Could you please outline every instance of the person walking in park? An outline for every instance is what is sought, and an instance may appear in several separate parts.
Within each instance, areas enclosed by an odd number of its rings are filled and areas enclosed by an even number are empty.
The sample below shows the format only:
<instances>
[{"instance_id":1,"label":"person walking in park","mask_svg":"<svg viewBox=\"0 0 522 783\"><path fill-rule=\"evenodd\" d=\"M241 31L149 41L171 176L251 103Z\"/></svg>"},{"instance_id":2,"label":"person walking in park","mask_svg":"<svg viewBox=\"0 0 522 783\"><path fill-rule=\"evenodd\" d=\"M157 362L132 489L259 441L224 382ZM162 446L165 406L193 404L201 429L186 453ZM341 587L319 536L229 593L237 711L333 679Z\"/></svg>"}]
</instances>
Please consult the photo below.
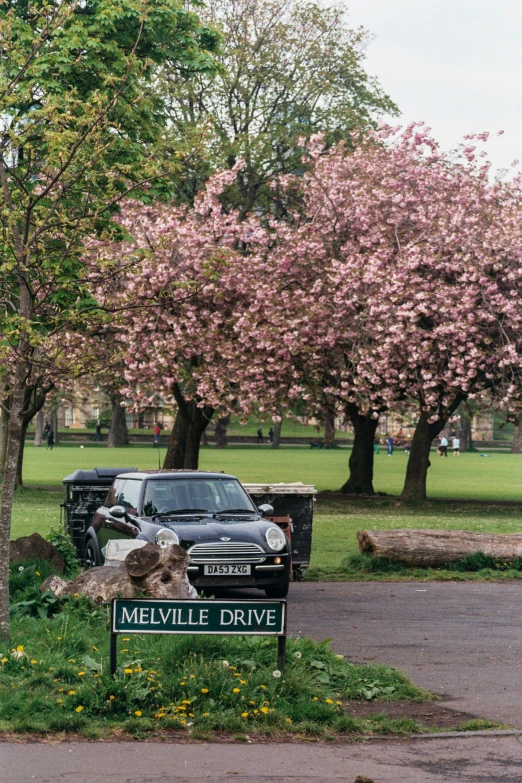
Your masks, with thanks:
<instances>
[{"instance_id":1,"label":"person walking in park","mask_svg":"<svg viewBox=\"0 0 522 783\"><path fill-rule=\"evenodd\" d=\"M42 435L42 440L47 440L50 429L51 431L51 426L49 422L47 421L46 420Z\"/></svg>"},{"instance_id":2,"label":"person walking in park","mask_svg":"<svg viewBox=\"0 0 522 783\"><path fill-rule=\"evenodd\" d=\"M452 440L453 457L454 456L460 456L460 440L458 437L454 436Z\"/></svg>"},{"instance_id":3,"label":"person walking in park","mask_svg":"<svg viewBox=\"0 0 522 783\"><path fill-rule=\"evenodd\" d=\"M49 428L47 434L47 446L46 450L53 450L54 442L54 432L51 426L49 424Z\"/></svg>"},{"instance_id":4,"label":"person walking in park","mask_svg":"<svg viewBox=\"0 0 522 783\"><path fill-rule=\"evenodd\" d=\"M271 426L268 433L269 441L270 445L271 444L273 443L274 431L272 426Z\"/></svg>"},{"instance_id":5,"label":"person walking in park","mask_svg":"<svg viewBox=\"0 0 522 783\"><path fill-rule=\"evenodd\" d=\"M153 447L159 447L160 445L160 437L161 429L158 422L156 422L153 433Z\"/></svg>"},{"instance_id":6,"label":"person walking in park","mask_svg":"<svg viewBox=\"0 0 522 783\"><path fill-rule=\"evenodd\" d=\"M374 440L374 454L379 454L379 450L380 442L379 438L376 437Z\"/></svg>"},{"instance_id":7,"label":"person walking in park","mask_svg":"<svg viewBox=\"0 0 522 783\"><path fill-rule=\"evenodd\" d=\"M442 436L440 440L439 451L439 455L442 457L447 457L447 451L449 443L447 438L445 437L447 436Z\"/></svg>"},{"instance_id":8,"label":"person walking in park","mask_svg":"<svg viewBox=\"0 0 522 783\"><path fill-rule=\"evenodd\" d=\"M95 429L95 436L94 440L99 443L102 439L101 432L101 424L99 420L98 419Z\"/></svg>"},{"instance_id":9,"label":"person walking in park","mask_svg":"<svg viewBox=\"0 0 522 783\"><path fill-rule=\"evenodd\" d=\"M391 435L387 437L387 442L386 440L387 446L387 456L392 456L393 454L394 446L394 442L393 435L392 437Z\"/></svg>"},{"instance_id":10,"label":"person walking in park","mask_svg":"<svg viewBox=\"0 0 522 783\"><path fill-rule=\"evenodd\" d=\"M257 431L257 442L258 444L263 443L263 436L262 429L260 426Z\"/></svg>"}]
</instances>

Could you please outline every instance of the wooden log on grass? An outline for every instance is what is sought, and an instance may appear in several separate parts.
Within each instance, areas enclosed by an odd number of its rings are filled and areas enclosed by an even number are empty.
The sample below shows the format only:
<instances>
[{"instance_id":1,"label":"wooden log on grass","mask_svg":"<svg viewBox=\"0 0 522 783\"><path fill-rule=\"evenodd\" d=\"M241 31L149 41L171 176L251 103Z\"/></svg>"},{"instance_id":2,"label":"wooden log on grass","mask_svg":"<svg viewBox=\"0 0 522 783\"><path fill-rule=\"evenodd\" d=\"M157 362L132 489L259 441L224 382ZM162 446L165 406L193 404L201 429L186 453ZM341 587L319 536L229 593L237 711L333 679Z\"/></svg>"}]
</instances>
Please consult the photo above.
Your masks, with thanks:
<instances>
[{"instance_id":1,"label":"wooden log on grass","mask_svg":"<svg viewBox=\"0 0 522 783\"><path fill-rule=\"evenodd\" d=\"M41 585L41 591L49 590L58 596L84 594L100 603L107 603L116 597L130 598L142 596L165 599L186 599L194 597L194 589L190 586L187 576L187 568L190 558L186 551L177 545L164 548L148 542L144 547L130 551L121 566L101 566L85 571L69 582L57 576L48 577Z\"/></svg>"},{"instance_id":2,"label":"wooden log on grass","mask_svg":"<svg viewBox=\"0 0 522 783\"><path fill-rule=\"evenodd\" d=\"M412 566L437 566L445 563L457 561L466 556L481 552L496 559L508 562L522 556L522 534L486 534L460 530L430 530L398 529L396 530L360 530L357 534L360 552L376 557L385 558Z\"/></svg>"}]
</instances>

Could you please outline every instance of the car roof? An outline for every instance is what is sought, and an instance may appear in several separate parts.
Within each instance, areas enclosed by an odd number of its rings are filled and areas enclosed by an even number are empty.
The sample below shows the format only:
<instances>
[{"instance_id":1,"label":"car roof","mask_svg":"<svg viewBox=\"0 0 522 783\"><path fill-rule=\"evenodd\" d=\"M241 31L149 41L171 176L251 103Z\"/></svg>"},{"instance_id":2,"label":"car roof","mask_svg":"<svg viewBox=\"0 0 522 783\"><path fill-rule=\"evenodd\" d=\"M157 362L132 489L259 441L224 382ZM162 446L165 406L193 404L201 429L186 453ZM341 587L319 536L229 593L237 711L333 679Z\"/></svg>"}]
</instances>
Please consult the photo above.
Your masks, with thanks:
<instances>
[{"instance_id":1,"label":"car roof","mask_svg":"<svg viewBox=\"0 0 522 783\"><path fill-rule=\"evenodd\" d=\"M202 478L225 479L233 479L237 480L235 476L221 472L204 471L194 470L176 470L163 469L159 470L135 471L118 475L118 479L135 479L142 480L147 479L176 480L189 478L190 479Z\"/></svg>"}]
</instances>

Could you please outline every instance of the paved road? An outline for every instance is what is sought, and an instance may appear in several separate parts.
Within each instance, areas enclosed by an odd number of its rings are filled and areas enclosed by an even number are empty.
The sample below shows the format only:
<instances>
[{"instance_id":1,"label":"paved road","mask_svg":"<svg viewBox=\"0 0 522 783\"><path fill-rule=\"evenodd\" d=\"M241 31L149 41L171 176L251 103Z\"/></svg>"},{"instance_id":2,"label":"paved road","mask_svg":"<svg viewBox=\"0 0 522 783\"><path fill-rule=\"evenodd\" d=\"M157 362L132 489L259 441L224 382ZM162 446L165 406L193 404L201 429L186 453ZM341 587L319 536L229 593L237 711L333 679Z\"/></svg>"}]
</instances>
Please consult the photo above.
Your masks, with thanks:
<instances>
[{"instance_id":1,"label":"paved road","mask_svg":"<svg viewBox=\"0 0 522 783\"><path fill-rule=\"evenodd\" d=\"M309 635L317 639L333 638L335 648L357 662L380 661L402 669L418 684L445 695L443 702L447 706L522 727L522 584L425 583L306 583L293 585L289 599L289 624L291 632ZM0 744L0 783L171 783L226 783L325 783L338 780L352 783L357 775L365 775L379 783L522 783L522 731L520 737L502 737L373 741L366 743L286 745L263 744L167 745L152 743Z\"/></svg>"},{"instance_id":2,"label":"paved road","mask_svg":"<svg viewBox=\"0 0 522 783\"><path fill-rule=\"evenodd\" d=\"M292 633L300 632L318 639L333 638L335 649L356 662L381 662L402 669L415 683L447 697L441 702L450 707L522 728L522 583L368 583L304 583L292 585L289 601L289 626Z\"/></svg>"},{"instance_id":3,"label":"paved road","mask_svg":"<svg viewBox=\"0 0 522 783\"><path fill-rule=\"evenodd\" d=\"M496 738L465 738L454 740L428 740L373 742L362 744L325 745L219 744L168 745L155 743L94 743L47 745L0 744L0 783L232 783L320 783L353 782L357 776L365 776L378 783L522 783L522 744L517 737Z\"/></svg>"}]
</instances>

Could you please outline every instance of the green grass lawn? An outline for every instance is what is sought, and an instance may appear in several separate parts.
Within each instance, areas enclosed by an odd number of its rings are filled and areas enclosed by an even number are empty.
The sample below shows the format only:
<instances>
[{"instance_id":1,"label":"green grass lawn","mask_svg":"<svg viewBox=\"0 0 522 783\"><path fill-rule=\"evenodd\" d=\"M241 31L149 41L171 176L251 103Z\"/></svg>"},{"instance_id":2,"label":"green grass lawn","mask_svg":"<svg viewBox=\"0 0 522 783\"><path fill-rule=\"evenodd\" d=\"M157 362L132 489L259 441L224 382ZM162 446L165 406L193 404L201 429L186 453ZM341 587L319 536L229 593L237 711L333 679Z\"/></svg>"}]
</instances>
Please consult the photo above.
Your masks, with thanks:
<instances>
[{"instance_id":1,"label":"green grass lawn","mask_svg":"<svg viewBox=\"0 0 522 783\"><path fill-rule=\"evenodd\" d=\"M328 491L337 491L346 477L349 451L343 448L329 451L284 447L277 451L261 447L231 447L221 452L211 447L202 449L200 468L222 470L236 475L245 482L301 482L314 484L321 493L316 506L311 576L355 578L342 564L346 557L357 552L356 532L362 528L448 528L502 533L519 532L522 528L522 507L503 505L502 501L522 501L522 458L517 455L495 453L486 458L476 453L442 459L433 454L428 487L431 501L420 505L397 504L391 496L367 501L328 497ZM108 466L124 466L148 469L158 467L158 452L151 447L134 446L123 449L107 449L103 444L95 446L62 445L50 452L27 444L24 475L27 486L49 487L49 489L24 489L17 494L14 511L13 538L36 531L46 533L51 525L58 522L62 493L50 489L60 485L62 478L75 469ZM397 451L390 459L383 452L376 457L375 488L392 496L401 492L407 456ZM481 504L455 502L472 500L491 501Z\"/></svg>"}]
</instances>

